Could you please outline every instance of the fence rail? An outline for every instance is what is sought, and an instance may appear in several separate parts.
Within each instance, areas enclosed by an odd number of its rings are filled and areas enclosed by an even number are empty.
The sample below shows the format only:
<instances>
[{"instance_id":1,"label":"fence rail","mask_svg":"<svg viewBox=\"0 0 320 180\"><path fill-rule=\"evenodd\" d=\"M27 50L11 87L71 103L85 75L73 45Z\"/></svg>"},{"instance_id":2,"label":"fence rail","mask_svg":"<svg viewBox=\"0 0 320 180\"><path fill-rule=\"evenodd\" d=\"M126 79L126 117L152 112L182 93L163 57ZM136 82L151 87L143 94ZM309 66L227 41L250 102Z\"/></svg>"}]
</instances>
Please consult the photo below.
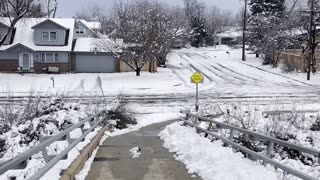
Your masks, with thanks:
<instances>
[{"instance_id":1,"label":"fence rail","mask_svg":"<svg viewBox=\"0 0 320 180\"><path fill-rule=\"evenodd\" d=\"M215 121L211 119L199 116L191 113L187 111L182 111L180 112L186 114L186 119L180 119L180 120L193 127L200 131L204 132L208 135L210 135L220 140L234 148L242 151L248 154L254 158L262 160L265 163L269 163L275 167L279 168L288 173L305 180L316 180L318 179L280 163L272 159L271 156L273 150L274 144L276 144L308 154L312 155L318 158L320 164L320 151L318 150L301 146L285 141L280 140L270 136L268 136L251 131L223 123ZM260 154L238 144L232 141L233 135L235 131L237 131L248 135L252 138L258 140L262 140L268 142L267 150L266 155ZM227 138L222 137L215 133L210 131L215 123L217 128L226 129L230 129L230 136ZM191 117L195 118L198 122L204 121L210 123L208 129L204 129L195 124L188 121Z\"/></svg>"},{"instance_id":2,"label":"fence rail","mask_svg":"<svg viewBox=\"0 0 320 180\"><path fill-rule=\"evenodd\" d=\"M96 128L101 122L105 120L107 113L104 109L96 114L89 117L74 125L70 125L67 129L61 132L54 136L40 137L40 143L34 147L14 158L0 165L0 174L3 174L9 170L22 169L26 168L28 159L37 153L42 152L46 165L43 167L32 176L28 179L34 180L38 180L45 174L57 163L62 159L66 159L69 152L80 142L84 140L86 136ZM57 141L62 141L60 140L65 140L69 142L69 146L60 153L52 156L48 155L46 148L53 143ZM75 139L71 139L70 133L77 128L80 128L82 132L81 136ZM89 128L86 128L85 125L87 123L91 124Z\"/></svg>"}]
</instances>

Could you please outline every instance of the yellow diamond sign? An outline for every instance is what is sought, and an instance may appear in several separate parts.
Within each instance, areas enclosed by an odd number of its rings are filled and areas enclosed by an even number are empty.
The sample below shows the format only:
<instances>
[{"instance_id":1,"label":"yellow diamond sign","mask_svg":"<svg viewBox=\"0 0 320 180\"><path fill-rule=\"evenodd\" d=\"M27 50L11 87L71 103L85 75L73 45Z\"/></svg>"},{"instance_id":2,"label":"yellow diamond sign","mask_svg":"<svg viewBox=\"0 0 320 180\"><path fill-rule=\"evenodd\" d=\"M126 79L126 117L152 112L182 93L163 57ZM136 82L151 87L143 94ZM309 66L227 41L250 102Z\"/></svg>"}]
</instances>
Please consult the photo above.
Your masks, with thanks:
<instances>
[{"instance_id":1,"label":"yellow diamond sign","mask_svg":"<svg viewBox=\"0 0 320 180\"><path fill-rule=\"evenodd\" d=\"M191 76L191 83L200 84L198 83L203 83L204 81L204 77L200 74L202 73L197 72L195 73Z\"/></svg>"}]
</instances>

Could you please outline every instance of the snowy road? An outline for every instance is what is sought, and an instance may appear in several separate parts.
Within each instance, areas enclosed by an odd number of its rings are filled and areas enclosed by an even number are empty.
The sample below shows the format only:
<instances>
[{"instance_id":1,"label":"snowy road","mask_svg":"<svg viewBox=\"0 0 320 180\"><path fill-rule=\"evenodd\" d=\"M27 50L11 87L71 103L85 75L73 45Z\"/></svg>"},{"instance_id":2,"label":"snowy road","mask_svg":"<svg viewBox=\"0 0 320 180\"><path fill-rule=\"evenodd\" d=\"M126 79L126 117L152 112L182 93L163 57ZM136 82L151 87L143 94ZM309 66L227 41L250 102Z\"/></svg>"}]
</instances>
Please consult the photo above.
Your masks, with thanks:
<instances>
[{"instance_id":1,"label":"snowy road","mask_svg":"<svg viewBox=\"0 0 320 180\"><path fill-rule=\"evenodd\" d=\"M205 78L205 83L200 86L201 91L207 94L216 93L221 95L248 96L286 96L290 95L303 96L307 94L310 95L318 96L319 92L319 86L310 84L305 82L288 77L282 74L272 73L241 61L241 49L232 50L228 48L222 49L207 48L198 50L190 49L176 50L169 55L169 63L168 67L171 68L175 75L177 75L181 81L183 81L185 86L190 87L194 86L190 82L190 76L196 71L201 72ZM247 54L247 58L252 61L255 55Z\"/></svg>"},{"instance_id":2,"label":"snowy road","mask_svg":"<svg viewBox=\"0 0 320 180\"><path fill-rule=\"evenodd\" d=\"M101 101L101 92L96 83L97 75L102 79L102 88L108 101L112 101L114 97L121 93L127 96L128 101L139 104L145 105L152 104L156 106L166 105L173 106L177 104L181 106L194 103L195 85L190 83L190 77L196 71L200 71L205 77L205 82L199 86L200 90L200 101L204 102L240 102L249 101L258 104L264 104L276 101L286 104L299 103L318 103L320 100L320 81L315 80L320 76L313 77L314 81L306 82L303 74L295 75L276 72L268 66L261 67L261 61L248 52L246 62L241 61L241 50L223 47L211 48L187 49L175 50L168 55L168 68L159 68L159 73L142 73L141 77L135 77L134 73L88 74L39 75L33 74L27 74L23 76L15 74L0 74L0 104L7 100L8 91L16 96L25 96L29 94L30 88L41 95L62 94L69 96L68 100L73 101L81 100L81 103L90 103L97 100ZM56 87L52 89L51 75L55 78ZM22 102L21 99L17 98L13 102Z\"/></svg>"}]
</instances>

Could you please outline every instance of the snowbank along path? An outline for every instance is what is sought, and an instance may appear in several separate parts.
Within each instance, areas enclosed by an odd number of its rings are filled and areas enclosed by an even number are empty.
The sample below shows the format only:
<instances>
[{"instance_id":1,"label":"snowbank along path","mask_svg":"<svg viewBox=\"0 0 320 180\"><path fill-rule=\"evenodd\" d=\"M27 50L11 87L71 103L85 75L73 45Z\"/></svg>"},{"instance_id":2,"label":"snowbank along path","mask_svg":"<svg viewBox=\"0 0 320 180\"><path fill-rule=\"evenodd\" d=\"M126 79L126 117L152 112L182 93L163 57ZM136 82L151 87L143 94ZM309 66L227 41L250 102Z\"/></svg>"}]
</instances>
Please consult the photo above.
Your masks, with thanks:
<instances>
[{"instance_id":1,"label":"snowbank along path","mask_svg":"<svg viewBox=\"0 0 320 180\"><path fill-rule=\"evenodd\" d=\"M272 171L259 164L244 158L242 152L234 153L231 147L223 147L223 143L220 141L211 142L209 139L201 137L194 128L183 126L181 126L181 122L177 123L174 123L166 127L160 134L161 139L164 140L164 146L172 152L176 152L176 159L186 164L189 173L196 173L204 180L272 180L276 180L277 178L276 174Z\"/></svg>"}]
</instances>

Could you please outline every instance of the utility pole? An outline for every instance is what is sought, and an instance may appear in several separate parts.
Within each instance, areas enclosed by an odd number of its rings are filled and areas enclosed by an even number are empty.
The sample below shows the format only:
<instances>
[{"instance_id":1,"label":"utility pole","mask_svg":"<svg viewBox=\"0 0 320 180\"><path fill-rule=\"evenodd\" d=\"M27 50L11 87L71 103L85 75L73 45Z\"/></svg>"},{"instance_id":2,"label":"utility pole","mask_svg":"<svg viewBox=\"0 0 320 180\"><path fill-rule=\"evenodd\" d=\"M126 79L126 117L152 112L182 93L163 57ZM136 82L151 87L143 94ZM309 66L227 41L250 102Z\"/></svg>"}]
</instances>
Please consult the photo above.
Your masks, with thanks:
<instances>
[{"instance_id":1,"label":"utility pole","mask_svg":"<svg viewBox=\"0 0 320 180\"><path fill-rule=\"evenodd\" d=\"M247 0L243 0L245 1L245 5L243 19L243 37L242 52L242 61L246 61L245 48L245 42L246 38L245 37L246 33L246 29L247 15Z\"/></svg>"},{"instance_id":2,"label":"utility pole","mask_svg":"<svg viewBox=\"0 0 320 180\"><path fill-rule=\"evenodd\" d=\"M313 62L313 37L314 39L313 24L314 8L314 0L311 0L311 5L310 18L309 35L309 46L308 50L307 73L307 80L310 80L311 76L311 69Z\"/></svg>"}]
</instances>

